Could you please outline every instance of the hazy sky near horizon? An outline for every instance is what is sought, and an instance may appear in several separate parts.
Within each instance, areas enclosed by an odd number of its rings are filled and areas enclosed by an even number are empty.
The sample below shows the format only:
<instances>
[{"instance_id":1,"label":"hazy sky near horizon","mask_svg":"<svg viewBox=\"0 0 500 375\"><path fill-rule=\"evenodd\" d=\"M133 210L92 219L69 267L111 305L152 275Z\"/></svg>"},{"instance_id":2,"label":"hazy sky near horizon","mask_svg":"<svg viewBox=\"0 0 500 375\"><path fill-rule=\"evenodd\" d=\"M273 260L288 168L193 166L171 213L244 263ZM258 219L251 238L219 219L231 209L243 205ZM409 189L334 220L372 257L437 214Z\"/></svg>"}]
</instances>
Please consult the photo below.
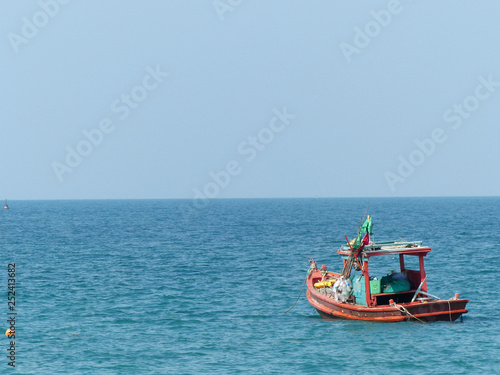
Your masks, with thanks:
<instances>
[{"instance_id":1,"label":"hazy sky near horizon","mask_svg":"<svg viewBox=\"0 0 500 375\"><path fill-rule=\"evenodd\" d=\"M499 195L500 85L499 1L384 1L360 2L279 0L264 2L229 0L74 1L50 0L16 2L0 0L0 101L1 105L0 198L23 199L162 198L192 198L196 195L218 198L275 197L323 197Z\"/></svg>"}]
</instances>

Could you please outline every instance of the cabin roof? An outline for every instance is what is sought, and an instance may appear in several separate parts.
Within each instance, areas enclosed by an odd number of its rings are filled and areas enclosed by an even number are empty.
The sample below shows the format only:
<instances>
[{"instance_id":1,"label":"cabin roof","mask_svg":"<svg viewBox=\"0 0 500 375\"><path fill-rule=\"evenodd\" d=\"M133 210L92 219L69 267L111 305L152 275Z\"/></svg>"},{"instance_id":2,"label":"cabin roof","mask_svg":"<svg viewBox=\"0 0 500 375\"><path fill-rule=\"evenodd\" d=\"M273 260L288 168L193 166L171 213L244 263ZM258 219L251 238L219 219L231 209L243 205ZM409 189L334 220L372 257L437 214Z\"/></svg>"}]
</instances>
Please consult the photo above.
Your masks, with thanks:
<instances>
[{"instance_id":1,"label":"cabin roof","mask_svg":"<svg viewBox=\"0 0 500 375\"><path fill-rule=\"evenodd\" d=\"M381 242L371 243L365 246L361 252L362 256L368 257L384 255L404 254L411 255L421 255L425 256L432 249L422 245L422 241L391 241L389 242ZM348 256L351 251L350 247L347 245L343 245L337 250L337 254L344 256Z\"/></svg>"}]
</instances>

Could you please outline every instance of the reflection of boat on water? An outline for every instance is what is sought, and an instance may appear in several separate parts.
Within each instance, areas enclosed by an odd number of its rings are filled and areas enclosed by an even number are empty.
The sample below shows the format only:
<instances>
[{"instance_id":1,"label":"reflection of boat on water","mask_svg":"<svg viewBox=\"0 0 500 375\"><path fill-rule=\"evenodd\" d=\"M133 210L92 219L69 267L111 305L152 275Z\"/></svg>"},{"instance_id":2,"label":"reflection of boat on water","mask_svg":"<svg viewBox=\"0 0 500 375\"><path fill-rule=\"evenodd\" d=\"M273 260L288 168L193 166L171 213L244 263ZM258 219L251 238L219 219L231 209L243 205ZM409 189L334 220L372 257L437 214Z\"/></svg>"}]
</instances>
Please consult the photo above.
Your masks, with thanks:
<instances>
[{"instance_id":1,"label":"reflection of boat on water","mask_svg":"<svg viewBox=\"0 0 500 375\"><path fill-rule=\"evenodd\" d=\"M307 299L322 317L385 322L395 322L407 320L415 320L424 322L439 321L454 321L467 311L465 307L469 300L459 298L458 292L452 299L441 299L427 293L427 277L424 267L424 258L432 249L423 245L421 241L411 242L401 241L373 243L368 240L371 230L371 219L369 216L359 233L357 239L340 247L336 253L342 257L344 265L341 273L328 272L324 264L320 269L316 269L316 263L312 260L307 282ZM399 257L400 272L385 276L378 280L370 277L368 267L370 258L379 256ZM405 263L406 257L418 258L419 269L408 269ZM359 273L351 272L352 268Z\"/></svg>"},{"instance_id":2,"label":"reflection of boat on water","mask_svg":"<svg viewBox=\"0 0 500 375\"><path fill-rule=\"evenodd\" d=\"M7 203L7 198L5 201L4 209L9 209L9 207Z\"/></svg>"}]
</instances>

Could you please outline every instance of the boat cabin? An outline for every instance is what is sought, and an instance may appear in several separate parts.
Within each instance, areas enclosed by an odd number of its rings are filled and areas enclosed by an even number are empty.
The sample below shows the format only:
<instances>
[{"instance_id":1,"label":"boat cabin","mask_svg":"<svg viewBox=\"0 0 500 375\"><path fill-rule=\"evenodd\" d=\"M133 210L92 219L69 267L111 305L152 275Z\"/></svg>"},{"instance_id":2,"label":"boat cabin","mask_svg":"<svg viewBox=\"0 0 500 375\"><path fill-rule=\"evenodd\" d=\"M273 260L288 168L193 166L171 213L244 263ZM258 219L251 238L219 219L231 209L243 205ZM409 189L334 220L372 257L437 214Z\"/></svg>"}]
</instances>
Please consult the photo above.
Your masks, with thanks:
<instances>
[{"instance_id":1,"label":"boat cabin","mask_svg":"<svg viewBox=\"0 0 500 375\"><path fill-rule=\"evenodd\" d=\"M357 274L351 273L350 278L352 285L352 294L349 301L359 305L370 307L388 305L394 302L399 303L411 302L417 291L427 293L426 275L424 265L424 258L431 250L431 248L422 246L422 241L412 242L403 242L394 241L392 242L381 242L365 245L355 259L354 268L361 270L361 275ZM375 279L370 280L369 269L370 258L378 256L395 256L399 256L400 272L383 277L379 280ZM344 245L336 252L344 259L344 267L348 266L349 256L352 251L348 245ZM407 269L405 265L405 257L418 257L419 270Z\"/></svg>"}]
</instances>

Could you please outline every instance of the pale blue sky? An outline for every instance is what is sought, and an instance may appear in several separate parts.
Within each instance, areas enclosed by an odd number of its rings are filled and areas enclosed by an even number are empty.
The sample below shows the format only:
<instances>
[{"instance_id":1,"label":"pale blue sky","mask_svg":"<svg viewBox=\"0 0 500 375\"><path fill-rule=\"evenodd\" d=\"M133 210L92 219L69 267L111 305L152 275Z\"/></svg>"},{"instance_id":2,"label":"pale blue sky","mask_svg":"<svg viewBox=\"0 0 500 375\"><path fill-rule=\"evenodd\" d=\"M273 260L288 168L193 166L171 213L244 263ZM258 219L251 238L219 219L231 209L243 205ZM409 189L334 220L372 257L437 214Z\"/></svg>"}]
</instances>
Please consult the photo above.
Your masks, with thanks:
<instances>
[{"instance_id":1,"label":"pale blue sky","mask_svg":"<svg viewBox=\"0 0 500 375\"><path fill-rule=\"evenodd\" d=\"M219 15L212 0L138 1L23 1L0 0L0 49L1 167L0 198L21 199L151 198L192 198L196 191L219 198L246 197L315 197L499 195L500 83L500 30L498 1L384 1L360 2L279 0L254 2L219 1ZM104 119L110 119L101 138L92 146L82 132L96 130ZM87 154L71 166L66 162L68 148L78 150ZM222 174L217 187L211 176L229 165L232 174ZM437 138L419 149L415 142L433 138ZM282 121L274 117L285 110L289 117ZM128 105L123 95L133 96Z\"/></svg>"}]
</instances>

